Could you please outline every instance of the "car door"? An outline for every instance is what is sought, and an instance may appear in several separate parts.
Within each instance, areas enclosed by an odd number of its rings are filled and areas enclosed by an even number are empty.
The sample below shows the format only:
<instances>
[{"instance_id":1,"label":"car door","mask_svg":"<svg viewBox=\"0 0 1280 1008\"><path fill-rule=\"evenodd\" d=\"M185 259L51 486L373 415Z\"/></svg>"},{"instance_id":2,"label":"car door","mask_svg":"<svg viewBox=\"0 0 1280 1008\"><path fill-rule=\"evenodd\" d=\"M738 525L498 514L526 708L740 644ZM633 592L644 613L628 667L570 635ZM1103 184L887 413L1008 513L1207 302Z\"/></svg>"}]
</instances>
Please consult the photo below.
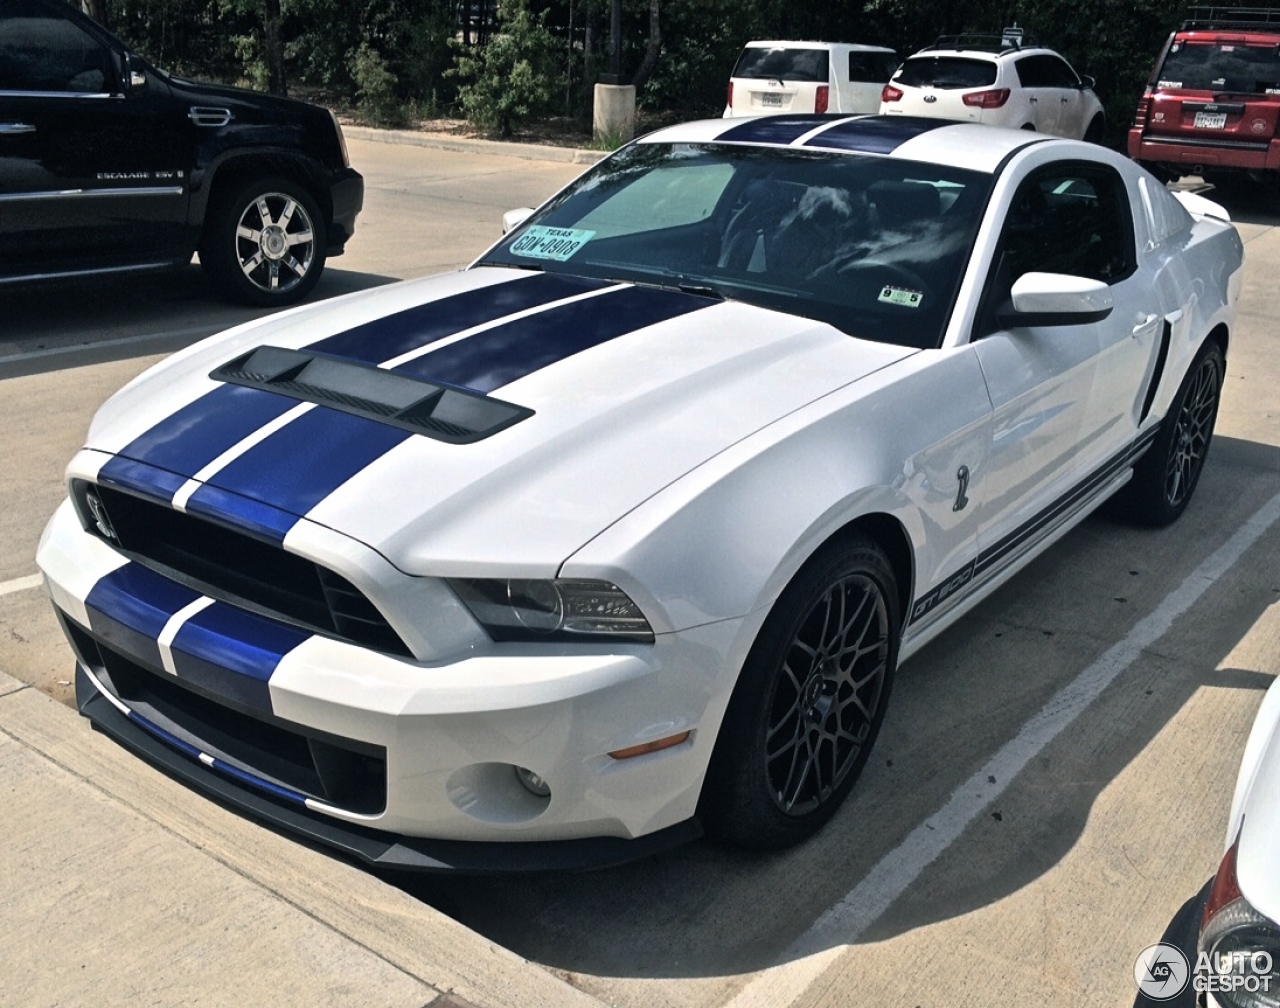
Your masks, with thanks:
<instances>
[{"instance_id":1,"label":"car door","mask_svg":"<svg viewBox=\"0 0 1280 1008\"><path fill-rule=\"evenodd\" d=\"M988 565L1010 557L1088 497L1094 482L1133 444L1141 410L1143 379L1148 375L1160 330L1154 292L1143 288L1152 279L1138 267L1134 230L1124 181L1115 167L1092 161L1052 162L1029 173L1019 186L1006 217L973 342L994 408L993 439L981 503L980 542ZM1065 325L1002 326L995 317L1008 298L1013 282L1028 272L1057 273L1097 280L1110 285L1116 306L1104 321Z\"/></svg>"},{"instance_id":2,"label":"car door","mask_svg":"<svg viewBox=\"0 0 1280 1008\"><path fill-rule=\"evenodd\" d=\"M1051 86L1052 74L1051 57L1041 54L1032 54L1019 59L1014 63L1019 84L1025 92L1030 109L1030 118L1037 131L1056 135L1060 135L1060 124L1062 116L1057 89Z\"/></svg>"},{"instance_id":3,"label":"car door","mask_svg":"<svg viewBox=\"0 0 1280 1008\"><path fill-rule=\"evenodd\" d=\"M172 109L166 85L158 78L148 76L146 85L127 87L124 56L70 10L38 0L0 0L0 272L25 274L168 260L190 251L186 222L189 157L183 149L189 127Z\"/></svg>"},{"instance_id":4,"label":"car door","mask_svg":"<svg viewBox=\"0 0 1280 1008\"><path fill-rule=\"evenodd\" d=\"M1042 100L1051 104L1056 97L1057 109L1057 120L1054 132L1058 135L1077 139L1083 136L1089 124L1086 120L1088 110L1085 93L1080 78L1066 61L1055 55L1045 55L1044 73L1046 82L1044 88L1046 95Z\"/></svg>"}]
</instances>

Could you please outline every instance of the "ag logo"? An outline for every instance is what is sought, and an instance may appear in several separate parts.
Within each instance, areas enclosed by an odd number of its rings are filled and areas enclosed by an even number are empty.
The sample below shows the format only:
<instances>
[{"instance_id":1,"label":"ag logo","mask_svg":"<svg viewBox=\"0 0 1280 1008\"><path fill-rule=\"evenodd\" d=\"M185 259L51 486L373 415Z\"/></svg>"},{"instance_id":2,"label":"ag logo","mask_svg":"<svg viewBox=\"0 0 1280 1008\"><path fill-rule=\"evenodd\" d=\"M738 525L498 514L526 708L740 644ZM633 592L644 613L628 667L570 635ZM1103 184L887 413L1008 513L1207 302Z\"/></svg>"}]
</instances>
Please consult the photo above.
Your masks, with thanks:
<instances>
[{"instance_id":1,"label":"ag logo","mask_svg":"<svg viewBox=\"0 0 1280 1008\"><path fill-rule=\"evenodd\" d=\"M1251 124L1251 129L1255 134L1259 134L1265 132L1267 128L1267 123L1265 119L1257 118Z\"/></svg>"},{"instance_id":2,"label":"ag logo","mask_svg":"<svg viewBox=\"0 0 1280 1008\"><path fill-rule=\"evenodd\" d=\"M1133 972L1135 982L1140 991L1150 999L1160 1001L1172 999L1182 992L1189 979L1189 964L1183 953L1177 947L1164 943L1158 943L1149 946L1140 953L1134 963Z\"/></svg>"}]
</instances>

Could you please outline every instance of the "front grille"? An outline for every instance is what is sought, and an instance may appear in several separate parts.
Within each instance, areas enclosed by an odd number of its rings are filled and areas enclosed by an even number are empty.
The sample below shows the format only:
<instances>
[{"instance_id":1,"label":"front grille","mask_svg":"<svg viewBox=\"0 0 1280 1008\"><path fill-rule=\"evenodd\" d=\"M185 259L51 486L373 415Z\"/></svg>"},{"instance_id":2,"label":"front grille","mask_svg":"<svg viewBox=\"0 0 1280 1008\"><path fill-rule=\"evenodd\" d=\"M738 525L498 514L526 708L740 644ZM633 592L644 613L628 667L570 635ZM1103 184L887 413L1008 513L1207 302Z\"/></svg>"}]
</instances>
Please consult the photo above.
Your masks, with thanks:
<instances>
[{"instance_id":1,"label":"front grille","mask_svg":"<svg viewBox=\"0 0 1280 1008\"><path fill-rule=\"evenodd\" d=\"M76 481L72 492L87 529L142 564L214 598L341 640L391 654L412 658L412 652L369 599L350 581L310 560L217 523L113 488ZM111 542L93 518L88 493L96 495L118 540Z\"/></svg>"},{"instance_id":2,"label":"front grille","mask_svg":"<svg viewBox=\"0 0 1280 1008\"><path fill-rule=\"evenodd\" d=\"M383 812L386 805L386 753L383 747L323 733L278 719L249 714L207 696L169 676L159 674L102 642L69 620L62 621L78 655L104 685L140 718L207 754L223 760L257 778L350 812L371 816Z\"/></svg>"}]
</instances>

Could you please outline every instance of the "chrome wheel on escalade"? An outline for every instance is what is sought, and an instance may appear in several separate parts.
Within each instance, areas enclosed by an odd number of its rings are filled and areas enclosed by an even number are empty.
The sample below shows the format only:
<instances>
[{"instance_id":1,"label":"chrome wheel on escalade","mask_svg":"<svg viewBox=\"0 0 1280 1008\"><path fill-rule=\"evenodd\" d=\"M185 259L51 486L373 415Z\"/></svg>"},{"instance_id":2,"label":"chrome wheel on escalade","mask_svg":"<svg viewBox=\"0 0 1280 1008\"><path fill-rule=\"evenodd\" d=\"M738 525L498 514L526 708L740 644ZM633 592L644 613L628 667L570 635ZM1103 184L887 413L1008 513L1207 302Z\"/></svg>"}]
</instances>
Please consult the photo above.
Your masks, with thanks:
<instances>
[{"instance_id":1,"label":"chrome wheel on escalade","mask_svg":"<svg viewBox=\"0 0 1280 1008\"><path fill-rule=\"evenodd\" d=\"M201 263L212 280L228 298L260 305L290 304L307 294L317 282L325 260L325 239L323 219L310 196L297 184L281 177L245 182L216 200L210 213L200 248Z\"/></svg>"}]
</instances>

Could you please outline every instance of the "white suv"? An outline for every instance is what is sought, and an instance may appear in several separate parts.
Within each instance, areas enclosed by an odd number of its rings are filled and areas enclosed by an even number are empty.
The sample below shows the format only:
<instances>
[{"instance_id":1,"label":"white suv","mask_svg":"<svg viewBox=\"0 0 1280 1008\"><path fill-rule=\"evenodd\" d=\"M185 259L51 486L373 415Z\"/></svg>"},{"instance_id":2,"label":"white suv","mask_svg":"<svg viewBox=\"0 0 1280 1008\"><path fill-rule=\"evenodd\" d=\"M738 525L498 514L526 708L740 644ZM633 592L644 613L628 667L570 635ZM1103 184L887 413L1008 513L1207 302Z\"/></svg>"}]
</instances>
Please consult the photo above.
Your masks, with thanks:
<instances>
[{"instance_id":1,"label":"white suv","mask_svg":"<svg viewBox=\"0 0 1280 1008\"><path fill-rule=\"evenodd\" d=\"M941 36L935 43L905 60L881 92L881 114L934 117L1029 129L1064 137L1101 143L1105 124L1104 112L1090 77L1080 77L1058 53L1023 40L1019 30L1008 30L1002 35Z\"/></svg>"},{"instance_id":2,"label":"white suv","mask_svg":"<svg viewBox=\"0 0 1280 1008\"><path fill-rule=\"evenodd\" d=\"M735 66L730 79L724 117L747 116L783 113L873 113L878 110L881 90L899 62L895 51L889 48L851 43L784 41L752 41L747 43Z\"/></svg>"}]
</instances>

